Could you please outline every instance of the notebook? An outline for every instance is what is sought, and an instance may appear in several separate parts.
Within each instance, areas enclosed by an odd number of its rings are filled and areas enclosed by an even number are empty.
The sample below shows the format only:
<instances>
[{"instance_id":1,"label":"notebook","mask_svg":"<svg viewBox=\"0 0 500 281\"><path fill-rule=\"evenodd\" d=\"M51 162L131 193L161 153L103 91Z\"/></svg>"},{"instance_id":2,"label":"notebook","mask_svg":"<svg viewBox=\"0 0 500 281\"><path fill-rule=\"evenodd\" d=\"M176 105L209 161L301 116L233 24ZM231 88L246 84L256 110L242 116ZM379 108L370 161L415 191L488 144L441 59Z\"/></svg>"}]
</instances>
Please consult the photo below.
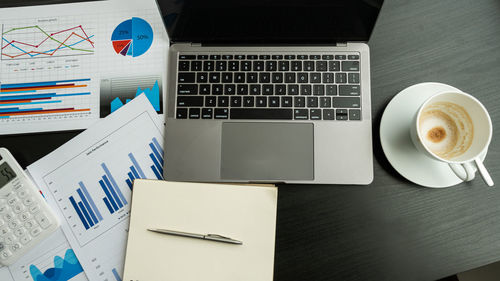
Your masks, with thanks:
<instances>
[{"instance_id":1,"label":"notebook","mask_svg":"<svg viewBox=\"0 0 500 281\"><path fill-rule=\"evenodd\" d=\"M131 216L123 280L148 281L183 280L214 280L265 281L273 278L277 199L277 188L273 186L261 186L175 182L146 180L134 180ZM148 231L147 228L160 228L193 233L206 234L211 233L225 236L241 241L243 245L238 245L162 234Z\"/></svg>"}]
</instances>

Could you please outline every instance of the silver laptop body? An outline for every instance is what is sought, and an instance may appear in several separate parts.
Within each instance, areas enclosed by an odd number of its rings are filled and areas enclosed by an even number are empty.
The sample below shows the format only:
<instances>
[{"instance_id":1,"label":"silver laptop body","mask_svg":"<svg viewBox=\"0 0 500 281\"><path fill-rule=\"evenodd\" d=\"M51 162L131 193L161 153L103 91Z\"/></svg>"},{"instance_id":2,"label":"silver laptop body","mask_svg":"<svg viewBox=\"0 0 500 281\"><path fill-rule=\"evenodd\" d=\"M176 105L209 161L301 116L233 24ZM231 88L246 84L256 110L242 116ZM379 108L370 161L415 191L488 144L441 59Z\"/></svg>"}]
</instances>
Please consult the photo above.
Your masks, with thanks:
<instances>
[{"instance_id":1,"label":"silver laptop body","mask_svg":"<svg viewBox=\"0 0 500 281\"><path fill-rule=\"evenodd\" d=\"M369 47L364 43L342 43L329 46L206 46L202 43L174 43L169 48L168 55L165 154L164 175L166 179L174 181L307 183L322 184L369 184L373 179L371 95L370 90L370 66ZM314 64L314 70L301 69L301 74L295 73L295 83L287 83L280 79L279 69L272 68L273 63L265 63L265 69L254 71L260 64L253 61L277 61L286 57L295 59L304 58L301 63L304 67ZM205 71L211 58L222 60L226 58L239 61L237 71L222 67L219 74L210 75L217 70L215 65ZM331 58L340 62L335 71L331 71L335 81L327 81L328 75L321 73L325 63L317 63ZM220 81L229 71L235 80L237 73L246 77L249 92L242 91L246 88L231 79L230 87ZM225 103L210 103L218 87L211 84L222 84L220 96L229 96ZM270 77L279 82L265 87L260 78L269 68ZM257 82L248 83L247 72L259 72ZM202 67L193 72L193 61L202 61ZM350 69L352 57L359 62L356 68ZM303 89L306 105L299 104ZM244 61L249 61L252 68L243 69ZM291 85L298 85L299 93L294 92ZM319 84L313 80L320 76L324 79ZM305 74L307 82L299 83ZM326 61L327 73L331 64ZM286 73L293 71L289 69L282 74L288 78ZM259 87L259 94L251 91ZM245 108L251 99L254 103ZM277 115L271 112L279 108ZM258 102L267 102L257 107ZM304 63L305 59L314 63ZM261 118L261 113L269 117ZM286 100L292 100L291 106ZM352 76L348 73L359 73ZM272 91L264 93L264 89Z\"/></svg>"}]
</instances>

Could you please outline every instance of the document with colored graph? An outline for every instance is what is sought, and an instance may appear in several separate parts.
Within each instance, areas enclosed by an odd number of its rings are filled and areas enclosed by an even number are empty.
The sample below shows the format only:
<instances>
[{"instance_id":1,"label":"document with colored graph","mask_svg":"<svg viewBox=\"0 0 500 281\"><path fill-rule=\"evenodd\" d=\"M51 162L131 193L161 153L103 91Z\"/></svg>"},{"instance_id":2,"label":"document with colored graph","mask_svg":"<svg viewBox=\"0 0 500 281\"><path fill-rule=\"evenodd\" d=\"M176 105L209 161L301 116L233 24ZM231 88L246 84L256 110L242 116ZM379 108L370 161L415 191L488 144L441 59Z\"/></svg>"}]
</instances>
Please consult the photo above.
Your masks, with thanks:
<instances>
[{"instance_id":1,"label":"document with colored graph","mask_svg":"<svg viewBox=\"0 0 500 281\"><path fill-rule=\"evenodd\" d=\"M139 95L144 93L159 115L164 115L166 64L166 49L168 45L168 38L155 0L136 1L130 0L104 1L0 9L0 135L22 133L82 129L86 128L96 121L108 115Z\"/></svg>"}]
</instances>

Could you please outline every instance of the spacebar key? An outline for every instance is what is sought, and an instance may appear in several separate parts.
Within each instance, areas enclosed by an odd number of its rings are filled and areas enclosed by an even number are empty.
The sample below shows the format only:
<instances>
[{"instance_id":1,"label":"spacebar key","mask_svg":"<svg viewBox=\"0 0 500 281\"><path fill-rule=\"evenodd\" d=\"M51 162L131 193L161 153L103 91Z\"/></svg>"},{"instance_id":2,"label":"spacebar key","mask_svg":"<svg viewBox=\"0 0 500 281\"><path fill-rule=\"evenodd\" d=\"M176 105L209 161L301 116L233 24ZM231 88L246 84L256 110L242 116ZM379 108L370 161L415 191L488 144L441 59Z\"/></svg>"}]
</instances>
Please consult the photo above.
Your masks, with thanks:
<instances>
[{"instance_id":1,"label":"spacebar key","mask_svg":"<svg viewBox=\"0 0 500 281\"><path fill-rule=\"evenodd\" d=\"M230 119L260 119L264 120L268 119L277 120L293 120L293 109L262 109L254 108L256 109L235 108L230 109Z\"/></svg>"}]
</instances>

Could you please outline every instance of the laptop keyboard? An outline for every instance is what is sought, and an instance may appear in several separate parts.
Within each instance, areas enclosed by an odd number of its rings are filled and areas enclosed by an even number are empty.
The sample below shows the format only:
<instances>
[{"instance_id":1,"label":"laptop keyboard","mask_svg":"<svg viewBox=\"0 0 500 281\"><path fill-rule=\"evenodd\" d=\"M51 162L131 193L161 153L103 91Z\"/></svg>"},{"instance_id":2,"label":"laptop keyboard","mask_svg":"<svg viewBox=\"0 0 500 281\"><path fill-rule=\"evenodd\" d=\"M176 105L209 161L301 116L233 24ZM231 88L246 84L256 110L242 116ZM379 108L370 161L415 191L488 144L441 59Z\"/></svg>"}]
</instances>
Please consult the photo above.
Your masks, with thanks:
<instances>
[{"instance_id":1,"label":"laptop keyboard","mask_svg":"<svg viewBox=\"0 0 500 281\"><path fill-rule=\"evenodd\" d=\"M327 120L354 121L361 120L360 60L359 54L349 53L315 54L200 54L194 55L180 53L178 59L176 110L176 119L182 119L291 120Z\"/></svg>"}]
</instances>

